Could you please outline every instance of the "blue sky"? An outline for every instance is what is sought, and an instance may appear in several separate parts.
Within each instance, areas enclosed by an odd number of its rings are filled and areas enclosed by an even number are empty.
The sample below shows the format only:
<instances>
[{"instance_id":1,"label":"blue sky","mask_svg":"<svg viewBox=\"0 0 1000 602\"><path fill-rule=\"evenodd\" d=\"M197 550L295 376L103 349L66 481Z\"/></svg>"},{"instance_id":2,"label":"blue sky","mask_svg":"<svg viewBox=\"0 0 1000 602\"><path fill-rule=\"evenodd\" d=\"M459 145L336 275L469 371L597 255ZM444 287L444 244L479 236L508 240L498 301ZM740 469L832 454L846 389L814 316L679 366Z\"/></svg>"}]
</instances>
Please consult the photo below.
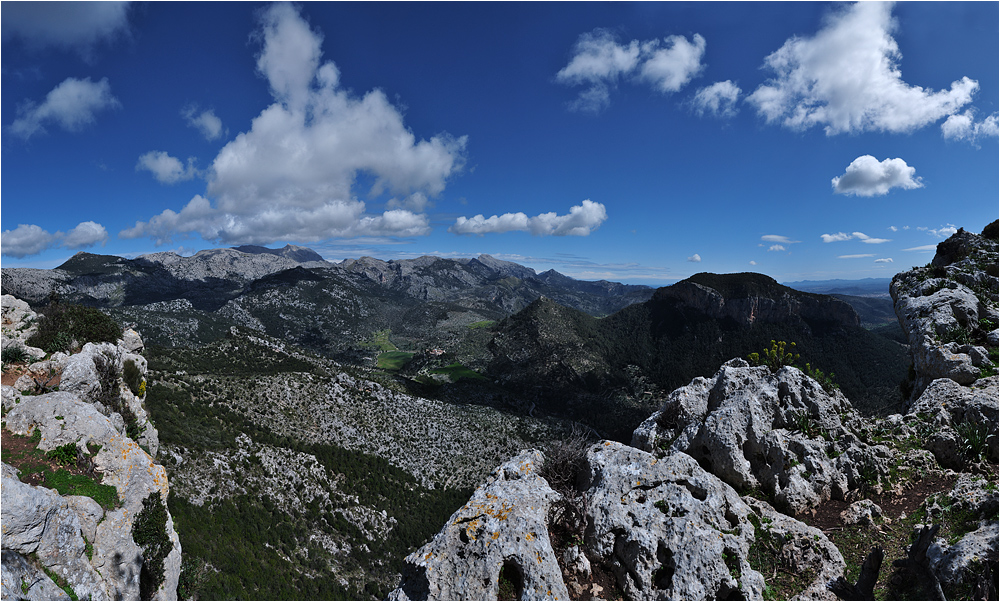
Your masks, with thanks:
<instances>
[{"instance_id":1,"label":"blue sky","mask_svg":"<svg viewBox=\"0 0 1000 602\"><path fill-rule=\"evenodd\" d=\"M3 3L0 114L3 266L55 267L79 250L131 257L156 250L181 252L242 244L307 245L333 261L365 255L388 259L424 256L469 257L484 253L581 278L661 285L697 272L761 271L780 280L885 277L931 260L934 245L959 227L977 231L998 216L998 4L994 2L816 3L303 3Z\"/></svg>"}]
</instances>

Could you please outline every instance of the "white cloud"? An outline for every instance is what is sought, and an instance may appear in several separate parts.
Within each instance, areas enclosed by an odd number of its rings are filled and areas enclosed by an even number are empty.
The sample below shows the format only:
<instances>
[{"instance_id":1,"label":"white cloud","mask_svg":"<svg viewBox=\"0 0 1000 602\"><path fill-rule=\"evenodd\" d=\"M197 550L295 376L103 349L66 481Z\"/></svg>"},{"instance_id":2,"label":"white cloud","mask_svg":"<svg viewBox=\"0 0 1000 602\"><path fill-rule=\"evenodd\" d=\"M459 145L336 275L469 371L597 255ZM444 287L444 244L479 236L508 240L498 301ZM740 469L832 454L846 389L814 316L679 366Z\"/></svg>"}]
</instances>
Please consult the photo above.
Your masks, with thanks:
<instances>
[{"instance_id":1,"label":"white cloud","mask_svg":"<svg viewBox=\"0 0 1000 602\"><path fill-rule=\"evenodd\" d=\"M892 241L891 239L875 238L869 236L861 232L857 232L849 233L840 232L835 234L825 234L821 235L821 238L824 243L841 242L856 239L868 244L879 244Z\"/></svg>"},{"instance_id":2,"label":"white cloud","mask_svg":"<svg viewBox=\"0 0 1000 602\"><path fill-rule=\"evenodd\" d=\"M835 193L840 194L863 196L867 197L887 194L891 188L914 189L923 187L922 179L918 177L914 178L916 168L908 166L902 158L886 159L881 162L871 155L863 155L855 159L847 168L844 175L833 178L831 182Z\"/></svg>"},{"instance_id":3,"label":"white cloud","mask_svg":"<svg viewBox=\"0 0 1000 602\"><path fill-rule=\"evenodd\" d=\"M893 263L893 259L891 258L881 258L875 260L875 263Z\"/></svg>"},{"instance_id":4,"label":"white cloud","mask_svg":"<svg viewBox=\"0 0 1000 602\"><path fill-rule=\"evenodd\" d=\"M708 115L727 118L735 116L738 112L736 105L742 90L730 80L718 82L698 90L692 99L691 103L696 113L700 116Z\"/></svg>"},{"instance_id":5,"label":"white cloud","mask_svg":"<svg viewBox=\"0 0 1000 602\"><path fill-rule=\"evenodd\" d=\"M703 69L701 61L705 51L706 41L700 34L693 34L690 42L683 36L668 36L662 40L656 39L641 42L634 40L625 45L618 43L612 31L597 29L592 32L582 34L574 46L573 55L568 64L556 74L555 79L560 84L586 87L570 105L571 110L598 113L610 105L610 92L623 77L646 83L663 93L676 93Z\"/></svg>"},{"instance_id":6,"label":"white cloud","mask_svg":"<svg viewBox=\"0 0 1000 602\"><path fill-rule=\"evenodd\" d=\"M786 236L780 235L764 235L761 237L761 241L778 243L785 244L794 244L802 241L793 240Z\"/></svg>"},{"instance_id":7,"label":"white cloud","mask_svg":"<svg viewBox=\"0 0 1000 602\"><path fill-rule=\"evenodd\" d=\"M697 263L702 261L702 257L697 253L687 258L688 263L689 262L693 262Z\"/></svg>"},{"instance_id":8,"label":"white cloud","mask_svg":"<svg viewBox=\"0 0 1000 602\"><path fill-rule=\"evenodd\" d=\"M892 34L896 24L891 16L892 3L859 2L832 13L821 30L811 37L792 37L779 49L765 58L765 66L776 74L773 79L757 88L747 99L769 123L778 122L791 129L804 130L817 125L823 126L827 135L868 131L909 132L953 114L970 102L979 84L966 76L952 83L949 90L935 91L904 83L898 64L902 56Z\"/></svg>"},{"instance_id":9,"label":"white cloud","mask_svg":"<svg viewBox=\"0 0 1000 602\"><path fill-rule=\"evenodd\" d=\"M685 37L676 35L664 38L664 47L660 48L658 39L643 44L644 55L648 57L640 68L639 78L650 83L656 89L664 93L677 92L704 68L701 62L706 46L705 38L695 32L690 43Z\"/></svg>"},{"instance_id":10,"label":"white cloud","mask_svg":"<svg viewBox=\"0 0 1000 602\"><path fill-rule=\"evenodd\" d=\"M898 228L894 226L889 226L888 229L893 232L897 232L898 230Z\"/></svg>"},{"instance_id":11,"label":"white cloud","mask_svg":"<svg viewBox=\"0 0 1000 602\"><path fill-rule=\"evenodd\" d=\"M198 175L198 171L194 167L194 159L190 157L186 167L180 160L163 151L151 151L141 155L135 168L135 170L146 170L152 173L160 183L170 184L191 179Z\"/></svg>"},{"instance_id":12,"label":"white cloud","mask_svg":"<svg viewBox=\"0 0 1000 602\"><path fill-rule=\"evenodd\" d=\"M937 246L935 243L930 245L924 245L903 249L905 251L914 251L918 252L931 251L936 251Z\"/></svg>"},{"instance_id":13,"label":"white cloud","mask_svg":"<svg viewBox=\"0 0 1000 602\"><path fill-rule=\"evenodd\" d=\"M967 140L972 144L978 146L978 139L986 137L998 137L1000 133L1000 124L998 124L998 113L994 112L981 121L975 122L975 109L969 109L962 113L949 116L941 126L943 138L951 140Z\"/></svg>"},{"instance_id":14,"label":"white cloud","mask_svg":"<svg viewBox=\"0 0 1000 602\"><path fill-rule=\"evenodd\" d=\"M774 244L768 248L768 252L775 251L785 251L786 247L780 244Z\"/></svg>"},{"instance_id":15,"label":"white cloud","mask_svg":"<svg viewBox=\"0 0 1000 602\"><path fill-rule=\"evenodd\" d=\"M559 236L586 236L599 227L607 218L606 207L602 204L585 199L580 205L572 206L568 214L560 216L553 212L546 213L531 217L521 212L496 215L486 218L480 214L470 218L460 216L448 231L457 234L472 234L501 233L513 231L526 231L538 236L554 235Z\"/></svg>"},{"instance_id":16,"label":"white cloud","mask_svg":"<svg viewBox=\"0 0 1000 602\"><path fill-rule=\"evenodd\" d=\"M128 2L90 2L61 1L57 2L21 2L3 3L1 25L3 42L17 38L32 48L52 46L79 50L88 61L94 46L101 42L110 41L128 33Z\"/></svg>"},{"instance_id":17,"label":"white cloud","mask_svg":"<svg viewBox=\"0 0 1000 602\"><path fill-rule=\"evenodd\" d=\"M56 240L55 236L36 225L19 224L16 229L4 231L0 237L0 249L3 255L7 255L19 258L38 254L51 247Z\"/></svg>"},{"instance_id":18,"label":"white cloud","mask_svg":"<svg viewBox=\"0 0 1000 602\"><path fill-rule=\"evenodd\" d=\"M181 113L188 125L198 130L206 140L212 141L222 136L223 130L221 119L218 118L211 109L206 110L199 113L196 107L191 106L184 109Z\"/></svg>"},{"instance_id":19,"label":"white cloud","mask_svg":"<svg viewBox=\"0 0 1000 602\"><path fill-rule=\"evenodd\" d=\"M757 264L757 262L753 260L752 260L748 263L752 266L756 266Z\"/></svg>"},{"instance_id":20,"label":"white cloud","mask_svg":"<svg viewBox=\"0 0 1000 602\"><path fill-rule=\"evenodd\" d=\"M945 238L957 233L958 229L952 224L948 224L937 229L933 229L919 228L922 230L926 230L928 234L940 238Z\"/></svg>"},{"instance_id":21,"label":"white cloud","mask_svg":"<svg viewBox=\"0 0 1000 602\"><path fill-rule=\"evenodd\" d=\"M50 248L57 247L65 247L73 249L87 248L98 243L104 244L109 236L104 226L92 221L87 221L79 224L68 233L58 232L52 234L36 225L19 224L17 229L4 231L0 237L0 251L4 255L20 258L32 255L36 255Z\"/></svg>"},{"instance_id":22,"label":"white cloud","mask_svg":"<svg viewBox=\"0 0 1000 602\"><path fill-rule=\"evenodd\" d=\"M93 123L97 112L107 109L120 107L121 103L112 95L107 77L95 83L88 78L82 80L71 77L65 80L48 93L45 100L40 106L29 101L18 110L19 117L9 126L12 133L26 140L36 133L45 131L44 124L53 121L67 131L78 131L86 125Z\"/></svg>"},{"instance_id":23,"label":"white cloud","mask_svg":"<svg viewBox=\"0 0 1000 602\"><path fill-rule=\"evenodd\" d=\"M253 120L250 130L237 135L217 155L210 170L206 195L197 195L179 212L168 210L121 232L122 237L153 236L161 245L180 233L197 233L205 239L231 244L266 244L280 240L310 242L340 237L371 236L415 236L430 233L429 218L412 210L444 190L448 178L463 168L466 139L443 134L421 141L403 124L403 115L377 88L359 98L340 85L338 68L331 62L321 63L320 46L323 35L314 31L291 4L270 4L261 15L261 27L254 38L263 44L256 68L266 78L275 101ZM386 192L401 200L379 215L366 214L366 203L357 199L353 190L358 174L368 174L374 183L367 193L376 196Z\"/></svg>"},{"instance_id":24,"label":"white cloud","mask_svg":"<svg viewBox=\"0 0 1000 602\"><path fill-rule=\"evenodd\" d=\"M849 255L842 255L837 258L844 259L850 259L865 258L874 257L874 254L853 254Z\"/></svg>"},{"instance_id":25,"label":"white cloud","mask_svg":"<svg viewBox=\"0 0 1000 602\"><path fill-rule=\"evenodd\" d=\"M62 241L62 246L76 249L90 247L98 243L105 244L108 238L108 233L104 226L92 221L87 221L79 224L67 233Z\"/></svg>"}]
</instances>

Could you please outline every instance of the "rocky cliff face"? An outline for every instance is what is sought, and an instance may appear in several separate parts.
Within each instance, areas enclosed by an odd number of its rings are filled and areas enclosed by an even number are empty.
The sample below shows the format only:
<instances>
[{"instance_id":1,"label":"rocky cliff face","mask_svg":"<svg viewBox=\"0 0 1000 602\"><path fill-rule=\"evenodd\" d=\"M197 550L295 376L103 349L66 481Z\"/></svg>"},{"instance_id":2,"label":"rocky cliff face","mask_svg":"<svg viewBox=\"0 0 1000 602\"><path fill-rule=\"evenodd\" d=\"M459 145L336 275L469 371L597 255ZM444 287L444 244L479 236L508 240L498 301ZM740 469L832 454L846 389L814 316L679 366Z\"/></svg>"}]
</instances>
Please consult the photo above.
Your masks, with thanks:
<instances>
[{"instance_id":1,"label":"rocky cliff face","mask_svg":"<svg viewBox=\"0 0 1000 602\"><path fill-rule=\"evenodd\" d=\"M813 327L860 326L860 318L849 304L833 297L800 292L781 285L769 277L755 273L721 275L701 273L668 287L659 288L653 299L664 301L673 300L682 307L689 308L714 319L727 319L741 325L748 326L757 322L785 324L805 324Z\"/></svg>"},{"instance_id":2,"label":"rocky cliff face","mask_svg":"<svg viewBox=\"0 0 1000 602\"><path fill-rule=\"evenodd\" d=\"M973 385L978 379L996 375L998 362L997 351L1000 340L998 305L998 247L995 222L980 235L960 230L938 246L937 253L929 265L898 274L893 280L890 290L899 322L908 337L915 376L908 402L915 402L933 381L940 378L947 378L961 385ZM992 226L992 237L987 236Z\"/></svg>"},{"instance_id":3,"label":"rocky cliff face","mask_svg":"<svg viewBox=\"0 0 1000 602\"><path fill-rule=\"evenodd\" d=\"M120 376L124 362L131 360L143 376L146 371L141 338L133 331L128 331L117 344L87 344L76 355L55 354L50 359L30 364L13 386L2 386L4 461L2 465L2 554L4 599L70 599L70 595L97 600L140 599L176 599L182 551L166 504L169 486L164 468L156 462L158 435L145 413L142 396L136 396L118 375L112 380L98 376L99 365ZM4 297L4 307L20 307L16 300ZM113 396L120 411L106 405ZM44 392L57 381L59 391Z\"/></svg>"}]
</instances>

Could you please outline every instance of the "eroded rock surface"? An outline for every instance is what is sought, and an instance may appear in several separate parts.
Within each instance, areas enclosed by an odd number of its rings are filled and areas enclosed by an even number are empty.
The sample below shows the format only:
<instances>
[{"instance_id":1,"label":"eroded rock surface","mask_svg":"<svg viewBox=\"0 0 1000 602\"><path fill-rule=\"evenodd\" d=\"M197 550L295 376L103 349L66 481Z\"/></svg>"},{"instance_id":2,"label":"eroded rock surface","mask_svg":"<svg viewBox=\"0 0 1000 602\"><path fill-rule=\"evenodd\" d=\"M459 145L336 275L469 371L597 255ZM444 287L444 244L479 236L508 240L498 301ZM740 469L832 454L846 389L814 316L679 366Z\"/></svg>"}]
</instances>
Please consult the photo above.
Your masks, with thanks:
<instances>
[{"instance_id":1,"label":"eroded rock surface","mask_svg":"<svg viewBox=\"0 0 1000 602\"><path fill-rule=\"evenodd\" d=\"M739 491L758 490L792 514L805 511L831 498L845 500L849 492L864 487L878 489L892 467L892 453L886 446L864 444L848 423L860 420L849 402L838 389L828 393L817 382L794 367L785 366L775 373L765 366L752 367L741 358L728 361L711 380L700 377L670 394L662 409L643 422L633 435L632 445L643 450L659 453L686 452Z\"/></svg>"}]
</instances>

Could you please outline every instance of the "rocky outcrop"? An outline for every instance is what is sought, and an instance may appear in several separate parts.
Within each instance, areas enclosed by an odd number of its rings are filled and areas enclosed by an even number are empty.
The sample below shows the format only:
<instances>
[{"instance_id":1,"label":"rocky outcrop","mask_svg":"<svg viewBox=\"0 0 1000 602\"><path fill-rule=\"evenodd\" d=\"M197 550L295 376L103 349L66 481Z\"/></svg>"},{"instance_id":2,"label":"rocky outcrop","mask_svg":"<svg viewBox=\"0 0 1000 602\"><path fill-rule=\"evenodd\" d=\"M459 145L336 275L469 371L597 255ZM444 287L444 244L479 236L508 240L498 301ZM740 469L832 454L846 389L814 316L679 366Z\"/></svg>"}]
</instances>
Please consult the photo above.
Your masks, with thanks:
<instances>
[{"instance_id":1,"label":"rocky outcrop","mask_svg":"<svg viewBox=\"0 0 1000 602\"><path fill-rule=\"evenodd\" d=\"M850 423L860 420L847 399L837 389L827 393L817 382L794 367L785 366L775 373L765 366L752 367L741 358L725 363L712 379L700 377L671 393L662 408L639 426L633 436L632 445L645 451L664 453L684 452L692 456L733 487L741 491L759 490L783 510L794 513L806 511L829 499L847 500L851 492L866 486L877 491L893 465L892 455L888 447L867 445L858 438Z\"/></svg>"},{"instance_id":2,"label":"rocky outcrop","mask_svg":"<svg viewBox=\"0 0 1000 602\"><path fill-rule=\"evenodd\" d=\"M970 439L975 438L979 440L979 445L988 462L996 464L998 460L997 438L998 434L998 380L996 376L979 380L971 387L961 386L951 379L943 378L933 381L911 407L906 419L912 423L919 420L934 426L925 435L923 446L932 452L940 465L956 470L961 470L968 465Z\"/></svg>"},{"instance_id":3,"label":"rocky outcrop","mask_svg":"<svg viewBox=\"0 0 1000 602\"><path fill-rule=\"evenodd\" d=\"M2 328L2 348L6 352L9 347L23 349L26 356L35 359L42 359L46 354L43 350L28 345L27 341L37 330L37 316L27 303L11 295L1 295L0 300L0 310L2 310L2 319L0 319L0 328Z\"/></svg>"},{"instance_id":4,"label":"rocky outcrop","mask_svg":"<svg viewBox=\"0 0 1000 602\"><path fill-rule=\"evenodd\" d=\"M57 490L35 484L45 476L41 473L22 474L6 451L2 471L2 539L5 599L68 599L50 575L81 599L105 600L150 598L176 600L181 558L180 544L168 511L163 529L163 581L152 585L143 571L146 552L133 539L133 529L154 494L165 504L169 491L166 470L153 460L158 446L156 431L150 424L141 401L120 380L116 380L121 407L131 408L142 434L136 442L128 434L130 427L119 413L99 401L101 389L93 358L101 353L118 359L111 367L120 374L122 359L132 359L144 375L147 362L131 351L141 350L141 339L133 332L117 345L88 343L80 353L70 356L60 354L41 364L62 375L60 391L37 395L25 394L10 386L3 385L4 429L15 436L33 437L39 451L70 453L75 472L59 477L88 495L60 495Z\"/></svg>"},{"instance_id":5,"label":"rocky outcrop","mask_svg":"<svg viewBox=\"0 0 1000 602\"><path fill-rule=\"evenodd\" d=\"M843 559L822 533L788 517L781 516L766 504L739 496L728 484L706 471L690 456L680 451L661 457L615 442L603 441L586 449L585 467L578 475L576 493L556 493L536 470L547 461L538 451L525 452L500 467L430 542L406 558L400 587L391 594L391 599L496 599L499 593L519 599L549 599L598 595L634 599L761 599L766 580L752 565L751 550L759 537L778 542L779 553L797 557L806 566L816 565L815 577L804 594L819 600L831 596L823 591L824 580L843 570ZM586 527L577 539L556 541L551 534L560 531L567 495L571 495Z\"/></svg>"},{"instance_id":6,"label":"rocky outcrop","mask_svg":"<svg viewBox=\"0 0 1000 602\"><path fill-rule=\"evenodd\" d=\"M847 326L860 326L860 319L855 310L847 303L833 297L801 292L781 285L768 276L754 273L734 274L718 274L700 273L678 283L657 290L654 300L675 302L683 307L690 308L714 319L726 319L745 326L758 322L792 324L804 324L811 327Z\"/></svg>"},{"instance_id":7,"label":"rocky outcrop","mask_svg":"<svg viewBox=\"0 0 1000 602\"><path fill-rule=\"evenodd\" d=\"M970 385L980 378L997 373L995 350L1000 342L1000 315L998 311L998 280L997 276L998 246L996 240L961 230L940 244L932 262L926 266L900 273L894 277L890 289L899 323L907 335L915 374L912 390L908 402L915 402L935 379L946 378L962 385Z\"/></svg>"}]
</instances>

